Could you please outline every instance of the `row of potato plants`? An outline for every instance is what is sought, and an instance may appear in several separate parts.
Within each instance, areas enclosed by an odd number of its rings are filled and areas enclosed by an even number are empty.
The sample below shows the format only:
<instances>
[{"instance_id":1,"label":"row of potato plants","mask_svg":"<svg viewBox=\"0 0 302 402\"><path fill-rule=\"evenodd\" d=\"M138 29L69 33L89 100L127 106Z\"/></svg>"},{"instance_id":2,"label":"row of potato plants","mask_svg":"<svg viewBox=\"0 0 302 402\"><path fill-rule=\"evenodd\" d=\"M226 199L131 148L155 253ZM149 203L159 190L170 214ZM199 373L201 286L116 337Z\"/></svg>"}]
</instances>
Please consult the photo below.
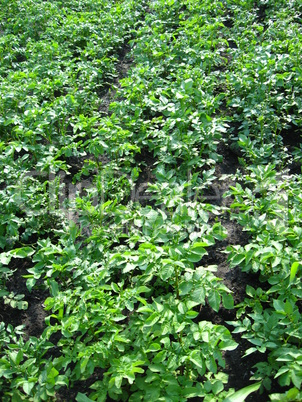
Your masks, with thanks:
<instances>
[{"instance_id":1,"label":"row of potato plants","mask_svg":"<svg viewBox=\"0 0 302 402\"><path fill-rule=\"evenodd\" d=\"M255 366L252 379L262 381L262 386L269 391L271 401L301 401L302 362L301 347L301 254L300 240L301 202L301 173L294 175L289 167L296 161L301 172L301 149L300 144L302 75L298 56L301 52L301 5L296 2L269 2L258 2L260 9L247 7L240 10L241 18L236 20L231 29L241 34L234 47L230 71L225 72L229 94L227 103L234 111L232 118L237 122L232 137L237 140L244 173L237 173L237 182L225 196L233 196L234 201L231 207L231 217L241 224L250 235L248 245L228 247L230 266L240 266L243 271L257 273L263 285L256 289L247 285L245 300L237 306L237 321L230 322L235 328L234 333L239 333L252 344L245 353L245 357L258 351L264 356ZM272 380L285 388L285 392L271 393ZM239 10L234 6L234 15Z\"/></svg>"},{"instance_id":2,"label":"row of potato plants","mask_svg":"<svg viewBox=\"0 0 302 402\"><path fill-rule=\"evenodd\" d=\"M43 305L48 313L45 330L40 337L24 338L21 327L1 324L0 384L3 400L57 400L62 390L83 383L83 391L76 395L76 401L130 400L177 401L198 397L206 401L238 400L259 387L270 389L271 378L278 377L280 385L292 388L286 394L270 395L271 400L299 400L301 383L299 303L301 299L299 237L299 176L276 174L293 158L299 162L301 152L299 148L291 155L285 147L285 134L299 127L301 76L297 55L301 49L300 7L298 2L242 1L168 1L112 2L87 0L80 2L5 2L7 12L1 16L2 26L1 97L1 162L5 167L1 173L1 296L14 307L26 309L26 299L9 293L6 284L14 274L10 266L12 260L24 258L31 263L24 278L31 293L42 288L50 293ZM233 246L228 249L230 265L240 265L246 271L261 272L261 278L273 286L256 289L247 287L247 298L238 308L237 321L230 324L255 346L246 353L267 352L268 358L256 366L255 384L239 394L228 388L223 352L237 347L227 327L200 319L206 302L217 313L222 303L225 308L234 308L231 292L215 274L216 266L204 266L202 259L207 248L226 238L226 232L217 219L224 211L202 200L202 194L215 178L215 165L222 160L216 148L221 141L230 142L241 156L242 172L234 178L239 182L227 193L235 198L230 215L252 234L250 243L246 247ZM113 83L116 87L118 61L127 43L132 47L133 64L106 116L102 111L102 97ZM134 200L135 186L145 168L140 153L153 156L152 184L147 187L145 207ZM84 192L66 198L70 177L79 188L87 176L93 185ZM84 388L85 380L93 379L90 391ZM82 163L75 171L71 163L75 159ZM66 211L71 213L74 222L65 218Z\"/></svg>"}]
</instances>

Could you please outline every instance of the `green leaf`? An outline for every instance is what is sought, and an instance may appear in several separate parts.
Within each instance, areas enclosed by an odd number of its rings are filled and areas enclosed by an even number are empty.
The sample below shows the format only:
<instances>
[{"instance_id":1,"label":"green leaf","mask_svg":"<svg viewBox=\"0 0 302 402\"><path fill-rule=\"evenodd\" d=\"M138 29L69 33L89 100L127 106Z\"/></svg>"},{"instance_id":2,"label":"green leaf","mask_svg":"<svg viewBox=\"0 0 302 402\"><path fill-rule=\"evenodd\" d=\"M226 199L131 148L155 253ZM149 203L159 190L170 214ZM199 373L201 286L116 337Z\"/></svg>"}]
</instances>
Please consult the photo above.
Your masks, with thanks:
<instances>
[{"instance_id":1,"label":"green leaf","mask_svg":"<svg viewBox=\"0 0 302 402\"><path fill-rule=\"evenodd\" d=\"M185 314L187 309L186 308L185 304L181 302L178 304L178 309L181 314Z\"/></svg>"},{"instance_id":2,"label":"green leaf","mask_svg":"<svg viewBox=\"0 0 302 402\"><path fill-rule=\"evenodd\" d=\"M215 242L214 237L213 239L211 235L211 239L209 236L209 240L208 242L202 241L204 242L196 242L192 245L191 249L195 252L199 252L203 253L205 251L204 248L205 247L215 244Z\"/></svg>"},{"instance_id":3,"label":"green leaf","mask_svg":"<svg viewBox=\"0 0 302 402\"><path fill-rule=\"evenodd\" d=\"M219 348L222 350L231 351L236 349L238 345L234 340L230 339L226 341L221 341L219 344Z\"/></svg>"},{"instance_id":4,"label":"green leaf","mask_svg":"<svg viewBox=\"0 0 302 402\"><path fill-rule=\"evenodd\" d=\"M196 350L192 352L190 356L190 361L199 368L203 370L205 370L205 364L200 352Z\"/></svg>"},{"instance_id":5,"label":"green leaf","mask_svg":"<svg viewBox=\"0 0 302 402\"><path fill-rule=\"evenodd\" d=\"M156 364L160 363L165 360L167 353L168 352L164 350L162 351L157 354L156 355L152 361L152 363Z\"/></svg>"},{"instance_id":6,"label":"green leaf","mask_svg":"<svg viewBox=\"0 0 302 402\"><path fill-rule=\"evenodd\" d=\"M296 399L299 393L299 390L296 388L291 388L286 394L288 400L291 401L297 400Z\"/></svg>"},{"instance_id":7,"label":"green leaf","mask_svg":"<svg viewBox=\"0 0 302 402\"><path fill-rule=\"evenodd\" d=\"M89 398L84 394L80 392L79 391L76 397L76 401L79 402L93 402L93 400Z\"/></svg>"},{"instance_id":8,"label":"green leaf","mask_svg":"<svg viewBox=\"0 0 302 402\"><path fill-rule=\"evenodd\" d=\"M119 375L115 377L114 376L114 381L116 388L120 389L122 384L123 378L121 375Z\"/></svg>"},{"instance_id":9,"label":"green leaf","mask_svg":"<svg viewBox=\"0 0 302 402\"><path fill-rule=\"evenodd\" d=\"M222 391L223 391L224 387L223 383L221 382L223 381L217 381L213 384L212 389L213 393L216 395Z\"/></svg>"},{"instance_id":10,"label":"green leaf","mask_svg":"<svg viewBox=\"0 0 302 402\"><path fill-rule=\"evenodd\" d=\"M254 297L255 295L255 290L252 286L248 285L246 287L246 294L251 297Z\"/></svg>"},{"instance_id":11,"label":"green leaf","mask_svg":"<svg viewBox=\"0 0 302 402\"><path fill-rule=\"evenodd\" d=\"M17 364L16 360L17 360L18 353L15 351L11 352L8 352L8 354L11 360L14 364Z\"/></svg>"},{"instance_id":12,"label":"green leaf","mask_svg":"<svg viewBox=\"0 0 302 402\"><path fill-rule=\"evenodd\" d=\"M36 279L32 277L29 277L26 282L26 286L29 292L31 292L31 291L34 286L36 282Z\"/></svg>"},{"instance_id":13,"label":"green leaf","mask_svg":"<svg viewBox=\"0 0 302 402\"><path fill-rule=\"evenodd\" d=\"M120 293L120 290L117 284L113 282L112 281L111 286L112 290L117 293Z\"/></svg>"},{"instance_id":14,"label":"green leaf","mask_svg":"<svg viewBox=\"0 0 302 402\"><path fill-rule=\"evenodd\" d=\"M235 256L231 258L231 262L232 266L234 266L238 265L243 261L245 260L245 255L243 254L239 254L235 255Z\"/></svg>"},{"instance_id":15,"label":"green leaf","mask_svg":"<svg viewBox=\"0 0 302 402\"><path fill-rule=\"evenodd\" d=\"M30 247L21 247L23 248L19 248L12 250L9 252L11 256L12 256L15 258L25 258L31 256L35 251Z\"/></svg>"},{"instance_id":16,"label":"green leaf","mask_svg":"<svg viewBox=\"0 0 302 402\"><path fill-rule=\"evenodd\" d=\"M9 295L9 292L3 289L4 290L0 290L0 297L3 297Z\"/></svg>"},{"instance_id":17,"label":"green leaf","mask_svg":"<svg viewBox=\"0 0 302 402\"><path fill-rule=\"evenodd\" d=\"M151 289L146 286L139 286L137 289L137 294L149 292L150 290Z\"/></svg>"},{"instance_id":18,"label":"green leaf","mask_svg":"<svg viewBox=\"0 0 302 402\"><path fill-rule=\"evenodd\" d=\"M213 291L212 290L208 296L208 300L210 305L213 309L214 311L218 312L219 310L221 298L219 292L216 290Z\"/></svg>"},{"instance_id":19,"label":"green leaf","mask_svg":"<svg viewBox=\"0 0 302 402\"><path fill-rule=\"evenodd\" d=\"M286 314L285 311L285 303L280 300L274 299L273 301L273 305L275 309L277 312L281 312L285 314Z\"/></svg>"},{"instance_id":20,"label":"green leaf","mask_svg":"<svg viewBox=\"0 0 302 402\"><path fill-rule=\"evenodd\" d=\"M58 284L55 280L51 279L49 280L49 284L51 288L52 295L53 297L57 297L59 293L59 289Z\"/></svg>"},{"instance_id":21,"label":"green leaf","mask_svg":"<svg viewBox=\"0 0 302 402\"><path fill-rule=\"evenodd\" d=\"M183 331L184 327L185 329L186 323L187 322L183 322L175 329L176 333L178 333L182 331ZM176 327L176 324L175 325Z\"/></svg>"},{"instance_id":22,"label":"green leaf","mask_svg":"<svg viewBox=\"0 0 302 402\"><path fill-rule=\"evenodd\" d=\"M192 247L189 251L187 255L187 257L188 261L193 262L199 262L206 253L207 255L207 251L202 247Z\"/></svg>"},{"instance_id":23,"label":"green leaf","mask_svg":"<svg viewBox=\"0 0 302 402\"><path fill-rule=\"evenodd\" d=\"M171 400L173 401L179 401L179 399L181 392L182 389L180 385L176 382L176 383L171 384L166 387L165 390L169 396L170 398L174 396L175 397Z\"/></svg>"},{"instance_id":24,"label":"green leaf","mask_svg":"<svg viewBox=\"0 0 302 402\"><path fill-rule=\"evenodd\" d=\"M127 318L127 317L121 314L119 314L111 318L114 322L117 322L122 321Z\"/></svg>"},{"instance_id":25,"label":"green leaf","mask_svg":"<svg viewBox=\"0 0 302 402\"><path fill-rule=\"evenodd\" d=\"M174 267L170 265L165 265L165 266L161 268L160 272L160 276L163 281L165 281L172 277L174 275L175 271Z\"/></svg>"},{"instance_id":26,"label":"green leaf","mask_svg":"<svg viewBox=\"0 0 302 402\"><path fill-rule=\"evenodd\" d=\"M190 310L186 312L186 317L188 317L190 319L195 319L199 314L199 313L195 311Z\"/></svg>"},{"instance_id":27,"label":"green leaf","mask_svg":"<svg viewBox=\"0 0 302 402\"><path fill-rule=\"evenodd\" d=\"M132 271L136 269L135 268L138 266L136 264L126 263L126 265L123 269L122 271L123 273L127 273Z\"/></svg>"},{"instance_id":28,"label":"green leaf","mask_svg":"<svg viewBox=\"0 0 302 402\"><path fill-rule=\"evenodd\" d=\"M187 295L192 290L193 286L194 285L190 282L183 281L185 282L180 283L179 288L179 294L182 296Z\"/></svg>"},{"instance_id":29,"label":"green leaf","mask_svg":"<svg viewBox=\"0 0 302 402\"><path fill-rule=\"evenodd\" d=\"M134 309L134 303L130 300L126 300L125 303L125 305L129 311L133 311Z\"/></svg>"},{"instance_id":30,"label":"green leaf","mask_svg":"<svg viewBox=\"0 0 302 402\"><path fill-rule=\"evenodd\" d=\"M148 388L146 391L146 395L144 399L150 401L158 401L160 396L160 389L161 388L152 386L152 388Z\"/></svg>"},{"instance_id":31,"label":"green leaf","mask_svg":"<svg viewBox=\"0 0 302 402\"><path fill-rule=\"evenodd\" d=\"M157 312L153 313L150 317L149 316L145 323L145 326L153 326L160 318L160 314L159 316Z\"/></svg>"},{"instance_id":32,"label":"green leaf","mask_svg":"<svg viewBox=\"0 0 302 402\"><path fill-rule=\"evenodd\" d=\"M261 386L261 382L259 382L248 386L236 392L224 400L224 402L244 402L248 395L249 395L252 393L257 391L260 387Z\"/></svg>"},{"instance_id":33,"label":"green leaf","mask_svg":"<svg viewBox=\"0 0 302 402\"><path fill-rule=\"evenodd\" d=\"M210 371L215 374L217 373L217 365L215 359L211 354L210 357L209 355L206 361L206 366L208 369Z\"/></svg>"},{"instance_id":34,"label":"green leaf","mask_svg":"<svg viewBox=\"0 0 302 402\"><path fill-rule=\"evenodd\" d=\"M291 374L291 378L293 385L299 389L301 389L301 381L302 381L301 377L301 373L300 369L298 369L299 371L300 372L293 370Z\"/></svg>"},{"instance_id":35,"label":"green leaf","mask_svg":"<svg viewBox=\"0 0 302 402\"><path fill-rule=\"evenodd\" d=\"M245 357L249 355L258 351L258 349L254 347L250 348L246 350L244 356L242 357Z\"/></svg>"},{"instance_id":36,"label":"green leaf","mask_svg":"<svg viewBox=\"0 0 302 402\"><path fill-rule=\"evenodd\" d=\"M160 344L156 343L152 343L149 347L147 351L148 352L152 351L153 352L160 350L161 348Z\"/></svg>"},{"instance_id":37,"label":"green leaf","mask_svg":"<svg viewBox=\"0 0 302 402\"><path fill-rule=\"evenodd\" d=\"M33 381L31 382L27 381L25 382L24 382L22 386L24 391L27 395L30 395L31 391L35 385L35 382Z\"/></svg>"},{"instance_id":38,"label":"green leaf","mask_svg":"<svg viewBox=\"0 0 302 402\"><path fill-rule=\"evenodd\" d=\"M198 383L197 383L195 387L186 386L183 390L182 393L182 395L188 399L190 399L196 397L203 397L204 395L204 387ZM202 400L201 398L200 400Z\"/></svg>"},{"instance_id":39,"label":"green leaf","mask_svg":"<svg viewBox=\"0 0 302 402\"><path fill-rule=\"evenodd\" d=\"M150 371L155 372L165 373L166 372L165 369L164 365L158 364L150 364L152 365L148 365L150 366L148 367Z\"/></svg>"},{"instance_id":40,"label":"green leaf","mask_svg":"<svg viewBox=\"0 0 302 402\"><path fill-rule=\"evenodd\" d=\"M226 293L222 293L222 300L223 306L227 309L233 309L234 307L234 303L233 296L230 294Z\"/></svg>"},{"instance_id":41,"label":"green leaf","mask_svg":"<svg viewBox=\"0 0 302 402\"><path fill-rule=\"evenodd\" d=\"M8 265L10 263L12 256L8 253L1 253L0 256L0 263L3 265Z\"/></svg>"},{"instance_id":42,"label":"green leaf","mask_svg":"<svg viewBox=\"0 0 302 402\"><path fill-rule=\"evenodd\" d=\"M200 285L201 286L196 287L191 294L191 299L192 301L197 303L198 304L204 304L205 300L205 290L204 286Z\"/></svg>"},{"instance_id":43,"label":"green leaf","mask_svg":"<svg viewBox=\"0 0 302 402\"><path fill-rule=\"evenodd\" d=\"M59 371L57 370L56 370L53 366L47 375L47 378L50 379L54 379L59 375Z\"/></svg>"},{"instance_id":44,"label":"green leaf","mask_svg":"<svg viewBox=\"0 0 302 402\"><path fill-rule=\"evenodd\" d=\"M291 284L294 280L296 276L297 271L300 264L299 262L294 262L291 267L290 276L290 282Z\"/></svg>"}]
</instances>

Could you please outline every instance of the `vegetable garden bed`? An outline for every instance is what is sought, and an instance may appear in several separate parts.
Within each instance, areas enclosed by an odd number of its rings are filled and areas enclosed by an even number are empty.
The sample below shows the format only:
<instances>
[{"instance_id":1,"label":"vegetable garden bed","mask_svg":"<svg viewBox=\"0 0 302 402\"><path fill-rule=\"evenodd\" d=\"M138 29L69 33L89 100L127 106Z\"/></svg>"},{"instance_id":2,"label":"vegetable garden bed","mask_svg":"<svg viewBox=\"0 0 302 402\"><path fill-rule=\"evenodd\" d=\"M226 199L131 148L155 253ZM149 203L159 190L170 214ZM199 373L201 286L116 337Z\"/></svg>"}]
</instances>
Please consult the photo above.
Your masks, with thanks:
<instances>
[{"instance_id":1,"label":"vegetable garden bed","mask_svg":"<svg viewBox=\"0 0 302 402\"><path fill-rule=\"evenodd\" d=\"M302 7L298 0L148 1L69 0L65 1L0 0L0 317L0 396L2 401L206 401L300 401L302 376L302 285L301 113L302 109L301 31Z\"/></svg>"}]
</instances>

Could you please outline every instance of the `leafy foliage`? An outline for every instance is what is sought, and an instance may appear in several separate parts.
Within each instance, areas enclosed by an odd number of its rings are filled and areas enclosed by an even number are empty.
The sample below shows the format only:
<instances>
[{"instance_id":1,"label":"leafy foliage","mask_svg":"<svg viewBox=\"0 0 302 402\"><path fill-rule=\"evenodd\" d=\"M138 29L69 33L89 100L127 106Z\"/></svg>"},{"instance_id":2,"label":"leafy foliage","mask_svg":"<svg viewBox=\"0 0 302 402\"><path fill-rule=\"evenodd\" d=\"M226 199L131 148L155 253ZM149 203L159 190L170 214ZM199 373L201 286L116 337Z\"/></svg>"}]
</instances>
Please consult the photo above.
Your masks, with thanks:
<instances>
[{"instance_id":1,"label":"leafy foliage","mask_svg":"<svg viewBox=\"0 0 302 402\"><path fill-rule=\"evenodd\" d=\"M29 293L41 289L47 294L43 304L47 315L44 330L39 337L27 336L22 326L0 323L0 395L3 401L51 401L82 383L84 389L75 396L77 401L184 401L196 397L206 401L242 400L260 388L269 390L271 400L301 400L301 227L301 175L285 169L295 163L301 168L300 130L301 126L301 4L297 1L165 1L97 0L39 1L0 0L0 95L2 101L0 107L0 295L4 305L21 310L29 307L25 294L11 291L8 284L20 271ZM216 274L217 266L207 264L208 251L213 247L223 248L227 232L220 222L226 212L249 233L249 244L226 247L229 265L258 275L264 287L247 286L245 299L235 307L231 291ZM223 354L238 347L229 330L230 326L253 345L244 354L260 353L264 360L257 363L251 381L257 381L240 390L229 389ZM234 182L224 196L233 198L229 208L208 203L206 193L217 179L217 165L223 160L218 150L222 143L240 156L241 169L231 178ZM218 312L221 308L237 310L236 320L218 325L202 317L205 308ZM284 394L271 392L273 380L284 388ZM22 272L18 265L19 260L26 262ZM143 187L144 203L139 197L139 190ZM148 170L148 179L141 185Z\"/></svg>"}]
</instances>

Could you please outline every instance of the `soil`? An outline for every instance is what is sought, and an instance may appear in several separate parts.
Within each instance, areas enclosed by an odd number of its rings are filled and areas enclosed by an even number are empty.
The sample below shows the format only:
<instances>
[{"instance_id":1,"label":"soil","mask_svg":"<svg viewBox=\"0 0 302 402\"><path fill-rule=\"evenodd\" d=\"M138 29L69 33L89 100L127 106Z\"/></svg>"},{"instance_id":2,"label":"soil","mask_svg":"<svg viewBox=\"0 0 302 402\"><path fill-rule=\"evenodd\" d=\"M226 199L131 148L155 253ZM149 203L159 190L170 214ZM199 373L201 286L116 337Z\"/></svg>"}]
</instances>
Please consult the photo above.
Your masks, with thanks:
<instances>
[{"instance_id":1,"label":"soil","mask_svg":"<svg viewBox=\"0 0 302 402\"><path fill-rule=\"evenodd\" d=\"M45 328L45 318L48 314L43 307L43 303L48 295L45 291L39 290L34 290L30 293L26 286L26 279L22 276L28 274L27 269L30 268L30 263L26 260L21 261L17 259L12 259L10 266L11 270L16 270L13 277L9 278L6 285L7 289L17 295L24 295L23 300L28 303L28 308L25 310L20 310L13 308L8 304L5 304L2 298L0 305L0 319L6 323L14 326L14 327L22 325L24 326L24 335L23 337L25 341L31 336L38 337L42 334Z\"/></svg>"}]
</instances>

